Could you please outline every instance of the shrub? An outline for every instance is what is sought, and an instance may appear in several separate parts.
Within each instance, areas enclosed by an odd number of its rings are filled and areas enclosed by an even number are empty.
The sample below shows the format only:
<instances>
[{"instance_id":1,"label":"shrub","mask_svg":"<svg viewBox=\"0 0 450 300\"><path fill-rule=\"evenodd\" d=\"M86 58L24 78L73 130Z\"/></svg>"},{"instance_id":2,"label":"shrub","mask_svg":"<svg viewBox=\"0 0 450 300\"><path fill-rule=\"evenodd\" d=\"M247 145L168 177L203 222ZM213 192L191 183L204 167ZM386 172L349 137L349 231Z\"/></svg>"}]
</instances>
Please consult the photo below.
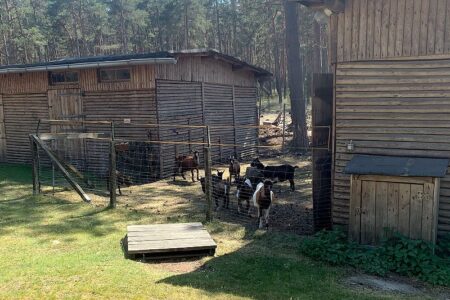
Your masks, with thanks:
<instances>
[{"instance_id":1,"label":"shrub","mask_svg":"<svg viewBox=\"0 0 450 300\"><path fill-rule=\"evenodd\" d=\"M393 272L404 276L417 277L425 281L435 284L450 286L450 261L448 257L450 249L450 239L443 239L436 247L430 243L418 240L412 240L399 234L393 234L391 238L382 241L380 247L369 247L360 245L349 241L345 232L339 229L331 231L321 231L311 238L305 239L300 248L301 253L314 259L323 261L335 265L346 265L361 269L367 273L384 276L388 273Z\"/></svg>"}]
</instances>

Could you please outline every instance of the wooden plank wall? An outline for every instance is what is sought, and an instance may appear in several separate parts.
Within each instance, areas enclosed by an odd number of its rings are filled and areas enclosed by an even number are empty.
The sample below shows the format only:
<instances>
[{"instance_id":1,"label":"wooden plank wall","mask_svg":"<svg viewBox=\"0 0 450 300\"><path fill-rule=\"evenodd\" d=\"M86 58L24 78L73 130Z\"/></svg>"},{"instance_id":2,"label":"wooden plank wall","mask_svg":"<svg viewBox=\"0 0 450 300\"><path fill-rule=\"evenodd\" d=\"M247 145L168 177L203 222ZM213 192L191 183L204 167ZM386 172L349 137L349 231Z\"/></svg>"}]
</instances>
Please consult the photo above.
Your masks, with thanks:
<instances>
[{"instance_id":1,"label":"wooden plank wall","mask_svg":"<svg viewBox=\"0 0 450 300\"><path fill-rule=\"evenodd\" d=\"M192 56L179 58L178 63L174 65L170 64L160 65L155 65L156 69L156 78L161 79L187 81L224 84L229 85L248 86L252 87L256 86L256 81L253 73L244 69L237 70L233 70L232 65L228 63L209 57Z\"/></svg>"},{"instance_id":2,"label":"wooden plank wall","mask_svg":"<svg viewBox=\"0 0 450 300\"><path fill-rule=\"evenodd\" d=\"M413 57L450 54L450 0L346 0L345 12L332 16L330 23L331 44L330 55L331 63L340 62L359 61L403 57Z\"/></svg>"},{"instance_id":3,"label":"wooden plank wall","mask_svg":"<svg viewBox=\"0 0 450 300\"><path fill-rule=\"evenodd\" d=\"M103 91L91 92L85 92L83 99L83 111L86 121L113 121L116 123L115 128L115 138L120 139L143 141L147 140L151 137L157 140L158 132L157 128L140 126L135 124L156 124L157 118L155 96L155 89L145 90L107 92ZM89 141L87 141L87 152L89 165L98 170L108 171L109 142ZM110 132L111 128L107 125L90 124L86 126L87 132ZM158 154L159 145L154 145L155 154ZM129 119L132 124L124 124L124 119Z\"/></svg>"},{"instance_id":4,"label":"wooden plank wall","mask_svg":"<svg viewBox=\"0 0 450 300\"><path fill-rule=\"evenodd\" d=\"M3 105L5 121L6 141L6 158L9 163L29 163L31 158L30 149L29 134L36 132L39 119L48 118L48 110L49 112L47 97L46 93L36 94L3 95ZM41 131L47 131L49 130L48 126L43 126Z\"/></svg>"},{"instance_id":5,"label":"wooden plank wall","mask_svg":"<svg viewBox=\"0 0 450 300\"><path fill-rule=\"evenodd\" d=\"M204 118L205 124L213 127L210 129L211 143L216 144L224 144L233 145L235 144L234 133L234 116L233 103L234 99L233 92L233 86L220 85L216 84L204 84L204 95L203 99L204 103ZM234 155L235 150L235 146L212 146L212 163L225 162L229 156ZM223 126L223 128L214 128L214 126Z\"/></svg>"},{"instance_id":6,"label":"wooden plank wall","mask_svg":"<svg viewBox=\"0 0 450 300\"><path fill-rule=\"evenodd\" d=\"M79 79L79 83L63 85L49 85L48 72L38 72L11 74L0 74L0 94L46 93L50 89L58 89L79 88L83 91L87 92L104 91L117 91L149 89L155 89L155 79L193 81L254 87L256 84L255 76L252 72L244 70L234 70L230 64L224 62L213 58L205 57L184 57L179 59L177 64L141 65L135 66L131 66L131 81L105 83L98 81L97 68L80 70Z\"/></svg>"},{"instance_id":7,"label":"wooden plank wall","mask_svg":"<svg viewBox=\"0 0 450 300\"><path fill-rule=\"evenodd\" d=\"M235 87L235 123L237 127L236 130L236 143L241 146L236 149L239 158L253 158L257 152L256 146L258 145L258 128L252 128L252 126L257 126L259 121L257 109L257 101L258 97L256 88L248 87ZM251 126L248 128L243 127L238 126Z\"/></svg>"},{"instance_id":8,"label":"wooden plank wall","mask_svg":"<svg viewBox=\"0 0 450 300\"><path fill-rule=\"evenodd\" d=\"M2 162L6 161L6 135L4 119L4 115L3 102L2 95L0 95L0 162Z\"/></svg>"},{"instance_id":9,"label":"wooden plank wall","mask_svg":"<svg viewBox=\"0 0 450 300\"><path fill-rule=\"evenodd\" d=\"M159 124L186 125L203 125L202 83L176 81L158 80L156 89L157 101L158 120ZM202 159L203 147L200 145L177 145L168 143L166 144L161 144L160 151L160 173L162 178L167 177L172 175L175 167L175 155L187 155L191 151L199 151ZM161 127L159 133L159 138L161 142L180 142L189 143L189 141L203 143L205 132L203 128L198 129L194 129L170 127Z\"/></svg>"},{"instance_id":10,"label":"wooden plank wall","mask_svg":"<svg viewBox=\"0 0 450 300\"><path fill-rule=\"evenodd\" d=\"M350 185L350 176L344 173L345 166L354 154L366 154L450 158L450 60L432 60L430 61L392 61L343 63L337 65L336 76L336 138L333 219L335 224L348 224ZM441 180L438 233L441 235L450 231L450 170L446 177ZM355 151L351 153L347 152L346 145L351 139L355 145Z\"/></svg>"}]
</instances>

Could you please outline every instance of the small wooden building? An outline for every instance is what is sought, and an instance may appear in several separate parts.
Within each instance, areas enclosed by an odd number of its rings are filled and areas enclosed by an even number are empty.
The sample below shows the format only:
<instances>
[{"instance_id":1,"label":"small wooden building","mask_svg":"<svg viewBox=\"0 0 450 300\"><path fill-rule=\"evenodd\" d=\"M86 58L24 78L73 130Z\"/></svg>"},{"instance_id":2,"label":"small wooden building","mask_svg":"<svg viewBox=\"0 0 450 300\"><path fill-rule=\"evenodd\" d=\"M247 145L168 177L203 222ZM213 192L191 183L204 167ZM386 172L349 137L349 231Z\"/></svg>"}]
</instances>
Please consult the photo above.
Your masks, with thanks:
<instances>
[{"instance_id":1,"label":"small wooden building","mask_svg":"<svg viewBox=\"0 0 450 300\"><path fill-rule=\"evenodd\" d=\"M363 211L351 203L351 196L359 192L362 174L353 175L346 171L348 164L358 155L384 156L385 161L391 161L393 157L420 158L450 158L450 0L298 0L304 4L330 15L330 56L334 71L334 124L332 220L334 224L349 226L351 232L362 226L375 237L386 223L375 223L375 217L359 216ZM450 175L448 171L440 181L437 197L436 213L430 213L431 198L423 196L431 193L431 186L423 187L425 181L432 183L429 177L420 183L414 175L408 174L389 179L387 186L371 179L368 194L374 197L381 194L392 201L381 211L382 219L387 220L387 214L401 215L403 221L408 223L408 228L415 228L424 222L425 217L435 218L436 222L433 229L440 236L450 233ZM402 187L404 195L410 195L410 200L400 199L396 183L410 183ZM414 237L420 237L411 229L405 229L405 234ZM370 214L378 213L374 209ZM372 243L371 238L365 242Z\"/></svg>"},{"instance_id":2,"label":"small wooden building","mask_svg":"<svg viewBox=\"0 0 450 300\"><path fill-rule=\"evenodd\" d=\"M257 142L257 128L244 128L235 130L232 126L257 125L257 81L272 75L265 70L248 64L238 59L212 50L199 49L176 52L163 52L132 55L106 56L66 59L44 63L0 67L0 161L14 163L27 163L30 157L28 134L36 132L38 119L57 119L95 121L114 121L124 126L117 126L116 136L120 138L140 140L157 139L161 141L202 141L204 134L203 130L185 130L146 128L133 124L220 125L230 126L228 128L211 130L212 143L241 144L247 147L221 149L214 147L213 154L223 151L222 156L234 154L241 156L254 153ZM159 148L160 176L170 175L173 170L173 162L176 150L173 145L163 145ZM50 128L46 124L42 124L41 132L58 130L57 125ZM188 146L179 146L179 154L189 151ZM95 130L95 125L87 125L86 130ZM94 161L99 157L89 157Z\"/></svg>"}]
</instances>

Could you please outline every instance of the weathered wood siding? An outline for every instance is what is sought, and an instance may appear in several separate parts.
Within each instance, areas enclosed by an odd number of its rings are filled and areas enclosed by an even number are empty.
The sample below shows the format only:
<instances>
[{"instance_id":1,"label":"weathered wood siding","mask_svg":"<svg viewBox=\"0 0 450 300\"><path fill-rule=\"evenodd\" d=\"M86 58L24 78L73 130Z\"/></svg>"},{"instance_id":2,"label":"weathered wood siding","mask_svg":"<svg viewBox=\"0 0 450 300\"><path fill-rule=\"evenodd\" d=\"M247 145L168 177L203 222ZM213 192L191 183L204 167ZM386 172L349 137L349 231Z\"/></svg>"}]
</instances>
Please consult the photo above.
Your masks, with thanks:
<instances>
[{"instance_id":1,"label":"weathered wood siding","mask_svg":"<svg viewBox=\"0 0 450 300\"><path fill-rule=\"evenodd\" d=\"M257 127L259 119L258 116L257 102L258 96L256 88L244 87L235 87L234 95L235 101L235 123L237 127L236 130L236 141L239 146L236 148L238 157L243 158L254 157L256 154L256 147L258 144L258 135L259 131Z\"/></svg>"},{"instance_id":2,"label":"weathered wood siding","mask_svg":"<svg viewBox=\"0 0 450 300\"><path fill-rule=\"evenodd\" d=\"M402 57L437 56L450 54L450 0L346 0L345 12L332 16L330 22L331 44L330 57L332 62L340 62L359 61Z\"/></svg>"},{"instance_id":3,"label":"weathered wood siding","mask_svg":"<svg viewBox=\"0 0 450 300\"><path fill-rule=\"evenodd\" d=\"M157 99L158 120L159 124L166 125L202 125L204 121L203 116L202 89L202 84L190 82L158 80L156 89ZM203 143L205 132L203 128L194 129L186 128L169 127L159 128L159 138L162 143L160 147L160 173L162 177L172 176L175 165L175 159L176 155L187 155L191 151L197 151L201 154L203 149L202 145L188 144L191 142ZM183 144L175 144L169 142L180 142Z\"/></svg>"},{"instance_id":4,"label":"weathered wood siding","mask_svg":"<svg viewBox=\"0 0 450 300\"><path fill-rule=\"evenodd\" d=\"M38 72L15 74L0 74L0 94L46 93L50 89L56 89L79 88L84 92L107 91L117 91L151 89L155 89L155 79L159 79L193 81L244 86L256 86L255 78L253 73L244 69L238 70L234 70L230 64L219 60L207 57L185 57L179 59L177 64L143 65L131 66L131 80L122 82L99 82L96 68L79 70L79 83L63 85L49 85L48 72Z\"/></svg>"},{"instance_id":5,"label":"weathered wood siding","mask_svg":"<svg viewBox=\"0 0 450 300\"><path fill-rule=\"evenodd\" d=\"M184 57L179 59L177 64L173 65L169 64L161 65L156 65L156 78L161 79L191 81L210 83L214 83L230 85L247 86L252 87L256 86L256 81L253 73L244 69L237 70L233 70L232 65L222 61L209 57Z\"/></svg>"},{"instance_id":6,"label":"weathered wood siding","mask_svg":"<svg viewBox=\"0 0 450 300\"><path fill-rule=\"evenodd\" d=\"M350 188L350 176L344 173L345 166L354 154L367 154L450 158L450 60L433 60L431 61L397 61L342 63L337 65L336 76L336 138L333 219L335 224L348 224ZM450 231L450 172L441 182L438 233L443 234ZM355 151L351 153L347 152L346 145L351 139L355 145Z\"/></svg>"},{"instance_id":7,"label":"weathered wood siding","mask_svg":"<svg viewBox=\"0 0 450 300\"><path fill-rule=\"evenodd\" d=\"M4 107L3 102L2 95L0 95L0 162L4 162L6 159L6 137L4 113Z\"/></svg>"},{"instance_id":8,"label":"weathered wood siding","mask_svg":"<svg viewBox=\"0 0 450 300\"><path fill-rule=\"evenodd\" d=\"M112 121L116 122L115 131L115 136L118 140L123 139L127 141L143 141L147 140L151 137L157 139L158 133L157 128L147 127L138 124L155 124L157 121L155 95L155 89L149 90L119 91L112 91L108 92L104 91L90 92L85 93L83 99L83 111L86 121ZM87 159L90 165L106 173L108 167L109 142L87 140ZM89 132L110 132L110 126L98 124L89 124L85 126ZM130 124L124 124L124 119L129 119ZM153 157L152 160L157 160L157 157ZM151 175L157 176L156 173Z\"/></svg>"},{"instance_id":9,"label":"weathered wood siding","mask_svg":"<svg viewBox=\"0 0 450 300\"><path fill-rule=\"evenodd\" d=\"M212 159L213 163L224 162L229 156L234 155L235 146L230 146L235 144L234 129L234 112L233 107L234 105L233 86L220 85L214 84L204 84L203 93L204 91L204 114L205 124L211 126L210 132L212 147ZM218 146L213 144L227 144L227 146Z\"/></svg>"},{"instance_id":10,"label":"weathered wood siding","mask_svg":"<svg viewBox=\"0 0 450 300\"><path fill-rule=\"evenodd\" d=\"M31 158L30 149L29 134L37 132L36 131L39 119L48 118L49 107L48 107L47 94L24 94L3 96L3 105L5 120L6 144L6 158L8 162L15 163L29 163ZM43 126L42 131L49 130L48 126Z\"/></svg>"}]
</instances>

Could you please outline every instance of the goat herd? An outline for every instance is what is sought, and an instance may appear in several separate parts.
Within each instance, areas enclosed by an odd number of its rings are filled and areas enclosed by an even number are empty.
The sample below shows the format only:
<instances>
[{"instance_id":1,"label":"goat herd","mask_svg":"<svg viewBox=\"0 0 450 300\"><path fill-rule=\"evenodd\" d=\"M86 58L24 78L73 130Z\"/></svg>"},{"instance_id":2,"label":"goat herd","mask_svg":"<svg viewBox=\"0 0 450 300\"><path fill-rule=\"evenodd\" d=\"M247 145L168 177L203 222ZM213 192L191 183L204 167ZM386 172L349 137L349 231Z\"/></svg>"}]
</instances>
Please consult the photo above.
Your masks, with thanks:
<instances>
[{"instance_id":1,"label":"goat herd","mask_svg":"<svg viewBox=\"0 0 450 300\"><path fill-rule=\"evenodd\" d=\"M278 182L289 181L291 190L295 191L294 177L297 166L292 166L287 164L275 166L265 166L257 157L252 161L250 167L247 168L245 176L241 177L241 167L239 161L233 157L229 157L229 170L230 176L229 180L223 180L224 171L217 170L217 174L212 174L212 193L216 208L218 210L222 201L222 208L229 209L230 195L233 177L237 190L236 195L238 206L238 212L250 215L250 209L251 203L256 208L259 226L259 228L268 227L269 213L274 200L273 185ZM184 172L191 171L192 181L195 182L194 175L195 170L197 173L197 180L200 181L204 194L206 182L205 178L199 178L199 154L196 150L192 155L184 155L176 157L176 161L173 179L175 181L176 175L181 175L184 180L185 178ZM242 206L245 202L245 208Z\"/></svg>"}]
</instances>

